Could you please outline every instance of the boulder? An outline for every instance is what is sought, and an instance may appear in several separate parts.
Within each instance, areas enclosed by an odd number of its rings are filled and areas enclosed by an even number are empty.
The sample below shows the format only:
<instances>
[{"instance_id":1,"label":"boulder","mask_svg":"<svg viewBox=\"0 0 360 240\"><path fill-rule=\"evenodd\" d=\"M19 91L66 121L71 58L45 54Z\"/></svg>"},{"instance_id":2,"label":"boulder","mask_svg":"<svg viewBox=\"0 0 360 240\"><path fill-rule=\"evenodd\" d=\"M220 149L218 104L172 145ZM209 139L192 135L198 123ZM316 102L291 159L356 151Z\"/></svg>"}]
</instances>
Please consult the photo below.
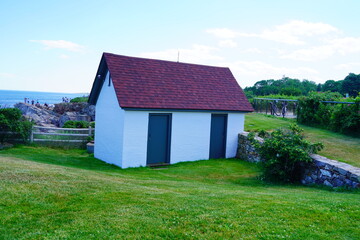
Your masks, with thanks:
<instances>
[{"instance_id":1,"label":"boulder","mask_svg":"<svg viewBox=\"0 0 360 240\"><path fill-rule=\"evenodd\" d=\"M65 112L64 114L60 116L59 121L59 127L63 127L65 123L66 122L70 120L75 121L85 121L89 122L91 121L91 117L85 114L82 114L78 112Z\"/></svg>"},{"instance_id":2,"label":"boulder","mask_svg":"<svg viewBox=\"0 0 360 240\"><path fill-rule=\"evenodd\" d=\"M41 106L37 106L24 103L18 103L13 106L18 108L26 118L32 121L39 126L58 127L62 127L66 121L72 120L75 121L86 121L90 122L95 120L95 106L87 103L63 103L55 104L54 109L45 108Z\"/></svg>"},{"instance_id":3,"label":"boulder","mask_svg":"<svg viewBox=\"0 0 360 240\"><path fill-rule=\"evenodd\" d=\"M14 105L14 107L19 109L22 113L23 116L34 123L39 126L58 126L59 116L59 115L54 112L50 109L48 109L41 107L42 106L38 107L37 106L24 103L18 103Z\"/></svg>"}]
</instances>

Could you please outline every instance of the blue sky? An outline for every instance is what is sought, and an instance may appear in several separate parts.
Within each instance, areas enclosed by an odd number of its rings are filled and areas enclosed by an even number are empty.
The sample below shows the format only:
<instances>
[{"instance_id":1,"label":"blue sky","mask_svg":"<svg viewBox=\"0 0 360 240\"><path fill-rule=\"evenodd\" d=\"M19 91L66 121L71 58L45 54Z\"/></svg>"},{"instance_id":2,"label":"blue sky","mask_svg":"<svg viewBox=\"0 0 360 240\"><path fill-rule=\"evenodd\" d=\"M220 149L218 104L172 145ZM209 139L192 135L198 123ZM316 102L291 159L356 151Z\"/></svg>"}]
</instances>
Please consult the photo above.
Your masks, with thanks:
<instances>
[{"instance_id":1,"label":"blue sky","mask_svg":"<svg viewBox=\"0 0 360 240\"><path fill-rule=\"evenodd\" d=\"M155 1L94 1L86 0L39 1L1 0L0 5L0 51L0 89L60 92L90 92L102 52L109 52L124 55L176 61L180 51L180 62L185 62L229 67L242 87L251 86L257 81L267 79L279 79L284 76L301 79L306 79L321 83L330 79L341 80L350 72L360 74L360 1L356 0L337 1L333 0L271 1L244 1L240 0L206 1Z\"/></svg>"}]
</instances>

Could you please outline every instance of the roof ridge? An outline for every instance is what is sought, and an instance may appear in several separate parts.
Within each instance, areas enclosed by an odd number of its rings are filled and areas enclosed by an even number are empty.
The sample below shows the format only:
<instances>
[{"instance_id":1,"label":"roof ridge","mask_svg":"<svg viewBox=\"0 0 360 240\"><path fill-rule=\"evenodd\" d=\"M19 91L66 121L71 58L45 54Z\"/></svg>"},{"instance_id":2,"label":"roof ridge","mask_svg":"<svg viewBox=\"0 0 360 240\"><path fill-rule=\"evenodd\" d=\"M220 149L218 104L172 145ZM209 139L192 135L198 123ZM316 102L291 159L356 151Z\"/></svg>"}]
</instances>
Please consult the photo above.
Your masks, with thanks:
<instances>
[{"instance_id":1,"label":"roof ridge","mask_svg":"<svg viewBox=\"0 0 360 240\"><path fill-rule=\"evenodd\" d=\"M188 65L192 65L205 67L218 68L225 69L229 69L229 67L225 67L209 65L200 64L194 63L180 62L168 60L158 59L151 58L139 57L130 56L117 54L107 52L103 52L103 55L112 55L118 57L124 57L132 59L137 59L148 60L160 62L175 63Z\"/></svg>"}]
</instances>

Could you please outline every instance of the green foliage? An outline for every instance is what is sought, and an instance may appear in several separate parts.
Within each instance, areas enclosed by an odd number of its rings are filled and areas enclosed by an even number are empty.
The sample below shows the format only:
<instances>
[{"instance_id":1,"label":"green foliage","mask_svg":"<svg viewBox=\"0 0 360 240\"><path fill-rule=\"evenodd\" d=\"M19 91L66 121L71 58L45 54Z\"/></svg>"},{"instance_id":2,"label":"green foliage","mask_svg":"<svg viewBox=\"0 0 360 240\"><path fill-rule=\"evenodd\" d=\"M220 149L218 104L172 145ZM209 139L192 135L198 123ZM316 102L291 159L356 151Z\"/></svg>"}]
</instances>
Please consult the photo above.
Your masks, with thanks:
<instances>
[{"instance_id":1,"label":"green foliage","mask_svg":"<svg viewBox=\"0 0 360 240\"><path fill-rule=\"evenodd\" d=\"M297 119L298 123L300 123L312 126L319 126L331 130L343 133L348 133L353 135L360 136L360 110L359 112L360 96L356 99L351 99L351 101L354 101L358 104L331 104L320 102L323 101L343 101L340 94L336 92L317 93L313 92L307 97L303 97L299 99L297 111Z\"/></svg>"},{"instance_id":2,"label":"green foliage","mask_svg":"<svg viewBox=\"0 0 360 240\"><path fill-rule=\"evenodd\" d=\"M329 127L330 129L345 133L350 133L354 135L360 136L360 97L359 97L354 101L358 104L339 104L332 107L332 112L330 116L330 122Z\"/></svg>"},{"instance_id":3,"label":"green foliage","mask_svg":"<svg viewBox=\"0 0 360 240\"><path fill-rule=\"evenodd\" d=\"M86 102L88 101L88 97L77 97L70 100L71 103Z\"/></svg>"},{"instance_id":4,"label":"green foliage","mask_svg":"<svg viewBox=\"0 0 360 240\"><path fill-rule=\"evenodd\" d=\"M268 134L262 132L261 135L264 139L264 143L261 144L254 141L254 143L264 161L263 166L264 171L263 176L265 180L280 182L291 183L298 181L301 177L301 163L311 162L310 154L320 151L323 147L322 143L316 143L314 144L304 139L303 130L297 124L291 124L288 129L278 129Z\"/></svg>"},{"instance_id":5,"label":"green foliage","mask_svg":"<svg viewBox=\"0 0 360 240\"><path fill-rule=\"evenodd\" d=\"M300 98L299 96L281 95L283 94L269 94L271 95L261 96L257 96L258 98L262 98L277 99L287 99L296 100Z\"/></svg>"},{"instance_id":6,"label":"green foliage","mask_svg":"<svg viewBox=\"0 0 360 240\"><path fill-rule=\"evenodd\" d=\"M326 92L326 91L335 92L341 92L342 82L343 81L328 80L322 85L321 90L321 91Z\"/></svg>"},{"instance_id":7,"label":"green foliage","mask_svg":"<svg viewBox=\"0 0 360 240\"><path fill-rule=\"evenodd\" d=\"M4 109L0 109L0 142L2 143L6 141L12 141L16 139L20 138L24 141L28 140L30 135L32 126L33 124L29 121L25 119L22 115L20 110L16 108L2 108Z\"/></svg>"},{"instance_id":8,"label":"green foliage","mask_svg":"<svg viewBox=\"0 0 360 240\"><path fill-rule=\"evenodd\" d=\"M307 95L310 91L316 91L317 87L316 83L308 80L303 80L301 81L297 79L293 79L286 77L278 80L271 79L269 80L262 80L255 83L253 87L246 87L244 92L252 92L254 96L277 94L284 94L288 95L293 96Z\"/></svg>"},{"instance_id":9,"label":"green foliage","mask_svg":"<svg viewBox=\"0 0 360 240\"><path fill-rule=\"evenodd\" d=\"M280 90L280 94L283 95L294 96L298 96L302 95L302 93L300 89L292 87L285 87L287 88L283 88Z\"/></svg>"},{"instance_id":10,"label":"green foliage","mask_svg":"<svg viewBox=\"0 0 360 240\"><path fill-rule=\"evenodd\" d=\"M88 128L90 125L90 123L86 121L75 121L69 120L64 123L63 128Z\"/></svg>"},{"instance_id":11,"label":"green foliage","mask_svg":"<svg viewBox=\"0 0 360 240\"><path fill-rule=\"evenodd\" d=\"M327 130L319 128L302 125L301 126L304 130L304 134L310 141L315 142L323 141L325 148L321 150L320 154L330 159L333 159L350 164L357 167L360 167L360 138L357 138ZM295 123L296 119L282 118L274 117L270 115L259 114L255 113L246 114L245 121L245 131L250 132L257 132L261 129L265 129L266 131L270 132L278 128L289 125L289 123Z\"/></svg>"},{"instance_id":12,"label":"green foliage","mask_svg":"<svg viewBox=\"0 0 360 240\"><path fill-rule=\"evenodd\" d=\"M357 97L360 91L360 74L357 74L351 73L343 80L341 88L342 93L344 94L348 93L350 95L348 96Z\"/></svg>"},{"instance_id":13,"label":"green foliage","mask_svg":"<svg viewBox=\"0 0 360 240\"><path fill-rule=\"evenodd\" d=\"M328 91L333 92L338 92L345 96L345 94L349 94L350 97L356 97L360 91L360 74L351 73L343 79L345 80L334 81L336 80L328 80L323 84L316 84L315 82L307 80L302 80L294 79L286 77L278 80L271 79L267 80L262 80L257 82L251 87L246 87L244 90L246 94L251 92L251 96L265 96L275 94L280 94L294 96L298 96L302 95L307 96L311 91L326 92Z\"/></svg>"}]
</instances>

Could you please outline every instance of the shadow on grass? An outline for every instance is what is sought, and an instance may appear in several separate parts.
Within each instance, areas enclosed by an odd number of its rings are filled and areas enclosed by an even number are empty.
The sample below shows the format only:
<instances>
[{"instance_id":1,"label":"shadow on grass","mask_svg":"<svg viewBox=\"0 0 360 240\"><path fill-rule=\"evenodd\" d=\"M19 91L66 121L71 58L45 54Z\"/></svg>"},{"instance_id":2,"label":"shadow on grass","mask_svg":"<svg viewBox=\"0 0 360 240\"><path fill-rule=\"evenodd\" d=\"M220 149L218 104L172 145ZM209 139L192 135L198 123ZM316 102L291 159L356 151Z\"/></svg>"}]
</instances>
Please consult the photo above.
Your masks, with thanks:
<instances>
[{"instance_id":1,"label":"shadow on grass","mask_svg":"<svg viewBox=\"0 0 360 240\"><path fill-rule=\"evenodd\" d=\"M51 164L62 166L78 168L89 170L109 171L114 170L120 170L122 169L112 164L108 164L93 157L93 154L86 153L86 150L78 149L68 149L53 147L45 147L34 145L17 145L12 148L0 151L0 156L6 156L13 157L36 162Z\"/></svg>"}]
</instances>

